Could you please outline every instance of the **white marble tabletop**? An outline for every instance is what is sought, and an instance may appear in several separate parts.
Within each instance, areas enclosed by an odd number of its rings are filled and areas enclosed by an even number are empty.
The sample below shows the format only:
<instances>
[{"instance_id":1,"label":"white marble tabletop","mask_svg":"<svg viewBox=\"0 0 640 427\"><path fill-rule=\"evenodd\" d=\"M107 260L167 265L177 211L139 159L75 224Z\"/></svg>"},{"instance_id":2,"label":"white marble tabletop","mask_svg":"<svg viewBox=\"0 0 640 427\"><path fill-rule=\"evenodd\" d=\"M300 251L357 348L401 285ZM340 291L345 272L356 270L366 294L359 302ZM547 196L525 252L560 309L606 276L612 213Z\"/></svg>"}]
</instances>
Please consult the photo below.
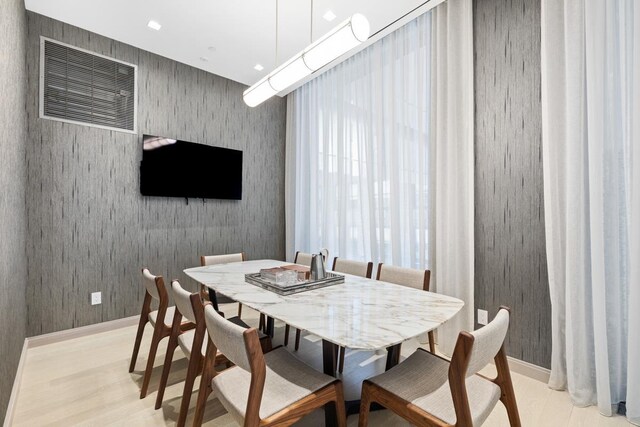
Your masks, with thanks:
<instances>
[{"instance_id":1,"label":"white marble tabletop","mask_svg":"<svg viewBox=\"0 0 640 427\"><path fill-rule=\"evenodd\" d=\"M352 349L378 350L394 345L434 329L454 316L463 306L465 302L452 297L375 280L345 274L345 283L285 296L280 295L245 282L245 273L257 273L260 269L292 264L274 260L256 260L191 268L183 270L188 276L220 293L269 316L282 321L292 326L309 332L335 344Z\"/></svg>"}]
</instances>

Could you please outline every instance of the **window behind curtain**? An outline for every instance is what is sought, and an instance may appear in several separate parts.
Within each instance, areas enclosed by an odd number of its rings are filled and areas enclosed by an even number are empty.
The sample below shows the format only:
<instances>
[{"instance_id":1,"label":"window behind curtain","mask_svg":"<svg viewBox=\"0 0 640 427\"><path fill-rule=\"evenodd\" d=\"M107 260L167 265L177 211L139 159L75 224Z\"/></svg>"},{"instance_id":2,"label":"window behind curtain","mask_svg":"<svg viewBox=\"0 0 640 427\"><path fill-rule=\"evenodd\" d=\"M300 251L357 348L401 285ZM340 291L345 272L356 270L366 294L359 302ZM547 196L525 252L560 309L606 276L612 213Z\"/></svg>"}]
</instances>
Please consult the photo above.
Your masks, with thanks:
<instances>
[{"instance_id":1,"label":"window behind curtain","mask_svg":"<svg viewBox=\"0 0 640 427\"><path fill-rule=\"evenodd\" d=\"M425 14L300 88L293 95L292 132L295 154L295 246L297 250L316 251L321 247L327 247L332 255L358 260L370 260L411 267L428 268L429 150L431 14Z\"/></svg>"}]
</instances>

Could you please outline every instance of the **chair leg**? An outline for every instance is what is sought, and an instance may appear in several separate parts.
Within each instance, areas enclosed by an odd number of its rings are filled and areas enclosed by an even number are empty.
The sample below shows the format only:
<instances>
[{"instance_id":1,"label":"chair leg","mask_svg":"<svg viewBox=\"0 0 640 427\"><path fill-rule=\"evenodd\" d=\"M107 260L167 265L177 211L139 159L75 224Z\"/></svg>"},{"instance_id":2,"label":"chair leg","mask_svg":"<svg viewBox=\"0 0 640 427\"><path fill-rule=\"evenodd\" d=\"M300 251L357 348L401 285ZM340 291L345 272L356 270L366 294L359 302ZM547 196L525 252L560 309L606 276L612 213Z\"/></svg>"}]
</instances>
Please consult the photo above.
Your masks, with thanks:
<instances>
[{"instance_id":1,"label":"chair leg","mask_svg":"<svg viewBox=\"0 0 640 427\"><path fill-rule=\"evenodd\" d=\"M202 371L203 359L200 355L194 355L189 361L188 370L186 375L181 404L177 427L184 427L185 425L191 396L196 378Z\"/></svg>"},{"instance_id":2,"label":"chair leg","mask_svg":"<svg viewBox=\"0 0 640 427\"><path fill-rule=\"evenodd\" d=\"M343 389L342 382L338 382L335 384L336 398L335 404L336 412L336 419L338 427L347 427L346 412L344 394Z\"/></svg>"},{"instance_id":3,"label":"chair leg","mask_svg":"<svg viewBox=\"0 0 640 427\"><path fill-rule=\"evenodd\" d=\"M345 347L339 347L339 363L338 372L341 373L343 372L344 362L345 355L346 349Z\"/></svg>"},{"instance_id":4,"label":"chair leg","mask_svg":"<svg viewBox=\"0 0 640 427\"><path fill-rule=\"evenodd\" d=\"M129 373L134 371L141 342L146 324L148 321L148 315L143 316L141 313L140 320L136 336L130 365L129 369Z\"/></svg>"},{"instance_id":5,"label":"chair leg","mask_svg":"<svg viewBox=\"0 0 640 427\"><path fill-rule=\"evenodd\" d=\"M295 351L298 351L300 342L301 333L300 329L296 329L295 344Z\"/></svg>"},{"instance_id":6,"label":"chair leg","mask_svg":"<svg viewBox=\"0 0 640 427\"><path fill-rule=\"evenodd\" d=\"M146 396L149 383L154 363L157 350L159 343L162 338L162 325L159 323L157 323L155 328L154 333L150 347L149 352L147 363L143 379L140 396L141 399Z\"/></svg>"},{"instance_id":7,"label":"chair leg","mask_svg":"<svg viewBox=\"0 0 640 427\"><path fill-rule=\"evenodd\" d=\"M290 331L290 325L286 324L288 325L285 325L284 340L284 345L285 347L288 346L289 335Z\"/></svg>"},{"instance_id":8,"label":"chair leg","mask_svg":"<svg viewBox=\"0 0 640 427\"><path fill-rule=\"evenodd\" d=\"M211 389L211 375L207 373L206 368L202 375L197 400L193 422L193 427L199 427L202 425L203 417L207 399L212 390Z\"/></svg>"},{"instance_id":9,"label":"chair leg","mask_svg":"<svg viewBox=\"0 0 640 427\"><path fill-rule=\"evenodd\" d=\"M241 318L242 310L242 304L240 303L238 303L238 318Z\"/></svg>"},{"instance_id":10,"label":"chair leg","mask_svg":"<svg viewBox=\"0 0 640 427\"><path fill-rule=\"evenodd\" d=\"M433 331L429 331L428 334L429 344L430 352L435 355L436 353L435 344L434 333Z\"/></svg>"},{"instance_id":11,"label":"chair leg","mask_svg":"<svg viewBox=\"0 0 640 427\"><path fill-rule=\"evenodd\" d=\"M159 409L162 405L164 393L172 365L172 361L175 350L177 346L177 337L172 334L169 340L164 363L162 374L160 381L156 400L155 409Z\"/></svg>"},{"instance_id":12,"label":"chair leg","mask_svg":"<svg viewBox=\"0 0 640 427\"><path fill-rule=\"evenodd\" d=\"M370 385L365 381L362 385L361 399L359 415L358 423L358 427L368 427L368 419L370 408L371 402L371 398Z\"/></svg>"}]
</instances>

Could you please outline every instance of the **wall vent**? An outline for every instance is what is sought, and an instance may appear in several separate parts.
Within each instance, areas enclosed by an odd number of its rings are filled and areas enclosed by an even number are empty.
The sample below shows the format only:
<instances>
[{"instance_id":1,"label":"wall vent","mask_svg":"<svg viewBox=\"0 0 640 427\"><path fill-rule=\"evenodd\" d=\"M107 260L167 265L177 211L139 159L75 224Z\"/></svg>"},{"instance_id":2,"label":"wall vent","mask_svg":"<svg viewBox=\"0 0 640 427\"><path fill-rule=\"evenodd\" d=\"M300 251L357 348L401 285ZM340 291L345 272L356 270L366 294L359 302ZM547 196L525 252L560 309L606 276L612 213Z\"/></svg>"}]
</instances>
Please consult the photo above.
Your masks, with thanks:
<instances>
[{"instance_id":1,"label":"wall vent","mask_svg":"<svg viewBox=\"0 0 640 427\"><path fill-rule=\"evenodd\" d=\"M40 117L48 119L132 133L137 133L137 66L71 46L45 37L40 38Z\"/></svg>"}]
</instances>

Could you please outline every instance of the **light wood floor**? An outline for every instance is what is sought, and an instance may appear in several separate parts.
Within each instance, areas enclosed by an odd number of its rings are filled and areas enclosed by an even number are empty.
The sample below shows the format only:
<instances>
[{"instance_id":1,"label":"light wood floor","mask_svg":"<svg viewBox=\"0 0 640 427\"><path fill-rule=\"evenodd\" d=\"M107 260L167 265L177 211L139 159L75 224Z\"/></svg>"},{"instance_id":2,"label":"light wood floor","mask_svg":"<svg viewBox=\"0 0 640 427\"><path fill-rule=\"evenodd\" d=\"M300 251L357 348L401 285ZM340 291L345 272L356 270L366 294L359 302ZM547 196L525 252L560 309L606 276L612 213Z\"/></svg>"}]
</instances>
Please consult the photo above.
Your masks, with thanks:
<instances>
[{"instance_id":1,"label":"light wood floor","mask_svg":"<svg viewBox=\"0 0 640 427\"><path fill-rule=\"evenodd\" d=\"M178 348L162 409L154 410L157 387L165 352L159 350L148 395L145 399L139 399L139 388L152 328L147 326L135 372L129 375L128 368L136 327L128 327L29 349L16 406L13 426L65 426L74 425L97 426L173 426L177 417L187 361ZM600 415L595 407L579 408L573 406L567 393L550 390L544 383L513 373L513 379L523 426L629 426L626 420L619 416L609 418ZM347 399L357 398L362 380L384 369L385 354L347 351L343 378ZM224 427L237 425L213 395L206 406L205 425ZM320 343L313 335L302 338L300 351L295 354L314 367L321 369L321 354ZM406 426L403 421L387 411L376 411L370 415L370 426ZM504 408L500 402L484 426L507 426L508 422ZM302 426L317 426L323 424L323 414L317 411L296 424ZM242 317L251 324L257 324L257 314L245 306ZM410 355L418 345L417 341L403 344L403 356ZM284 325L277 325L274 345L282 344ZM187 426L191 424L197 391L193 394ZM349 426L357 426L357 416L349 416ZM235 308L229 307L223 310L228 313L235 313ZM289 346L292 350L293 332ZM160 348L166 347L166 338Z\"/></svg>"}]
</instances>

